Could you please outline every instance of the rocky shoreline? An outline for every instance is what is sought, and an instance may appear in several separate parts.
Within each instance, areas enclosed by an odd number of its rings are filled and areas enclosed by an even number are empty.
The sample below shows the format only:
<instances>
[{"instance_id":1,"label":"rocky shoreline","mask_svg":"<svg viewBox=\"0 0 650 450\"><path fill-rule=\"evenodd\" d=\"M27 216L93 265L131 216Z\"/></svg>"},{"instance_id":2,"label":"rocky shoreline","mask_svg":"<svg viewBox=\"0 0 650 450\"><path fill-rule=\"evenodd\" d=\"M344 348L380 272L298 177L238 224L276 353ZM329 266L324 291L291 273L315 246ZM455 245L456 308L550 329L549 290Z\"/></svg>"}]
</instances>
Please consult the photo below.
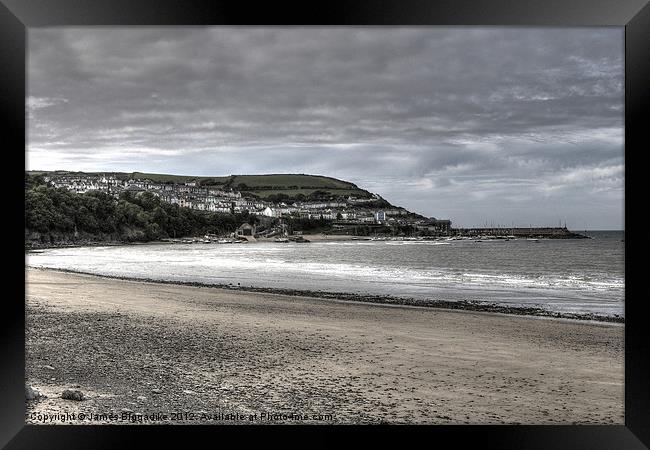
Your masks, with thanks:
<instances>
[{"instance_id":1,"label":"rocky shoreline","mask_svg":"<svg viewBox=\"0 0 650 450\"><path fill-rule=\"evenodd\" d=\"M152 278L142 278L95 274L95 273L65 269L36 269L40 270L49 270L95 276L104 278L131 281L221 289L248 292L278 294L282 295L330 299L356 302L445 309L495 313L515 315L534 316L551 318L612 323L625 323L624 317L619 315L609 316L595 314L565 313L556 312L534 307L516 307L497 304L493 303L467 300L455 301L436 299L419 299L403 297L369 295L340 292L333 292L318 290L306 290L245 286L230 284L211 284L198 282L161 280Z\"/></svg>"},{"instance_id":2,"label":"rocky shoreline","mask_svg":"<svg viewBox=\"0 0 650 450\"><path fill-rule=\"evenodd\" d=\"M90 247L107 246L121 246L136 245L159 244L166 243L163 241L90 241L77 241L73 242L65 241L64 242L52 243L47 244L38 242L26 243L25 248L26 253L33 252L41 250L67 248Z\"/></svg>"},{"instance_id":3,"label":"rocky shoreline","mask_svg":"<svg viewBox=\"0 0 650 450\"><path fill-rule=\"evenodd\" d=\"M137 241L106 239L64 239L57 242L46 243L33 239L27 239L25 242L25 251L65 248L107 246L117 246L157 244L167 244L174 243L169 239L142 241ZM516 237L508 237L501 235L489 235L461 234L446 236L454 240L538 240L591 239L591 237L573 232L569 232L562 234L552 234L544 235L540 234L520 235ZM306 234L302 236L310 241L361 240L387 240L392 241L411 240L411 238L388 236L382 236L378 237L335 234ZM425 236L418 239L422 241L433 241L443 239L446 237ZM272 242L272 239L262 238L258 238L256 242ZM203 239L196 235L195 237L186 237L181 239Z\"/></svg>"}]
</instances>

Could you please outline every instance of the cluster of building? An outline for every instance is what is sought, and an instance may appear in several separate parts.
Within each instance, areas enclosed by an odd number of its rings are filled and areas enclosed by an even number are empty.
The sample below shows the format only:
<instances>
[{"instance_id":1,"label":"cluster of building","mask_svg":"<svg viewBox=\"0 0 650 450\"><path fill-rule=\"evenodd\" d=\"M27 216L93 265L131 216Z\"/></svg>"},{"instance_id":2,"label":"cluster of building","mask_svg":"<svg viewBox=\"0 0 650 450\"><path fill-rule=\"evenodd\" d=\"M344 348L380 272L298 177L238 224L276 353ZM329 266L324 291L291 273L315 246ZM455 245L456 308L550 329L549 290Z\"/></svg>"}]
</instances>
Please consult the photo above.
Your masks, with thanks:
<instances>
[{"instance_id":1,"label":"cluster of building","mask_svg":"<svg viewBox=\"0 0 650 450\"><path fill-rule=\"evenodd\" d=\"M123 192L149 192L166 202L184 207L201 210L217 212L232 212L232 208L235 207L235 212L264 208L263 202L254 202L249 199L244 199L240 192L229 189L221 189L217 187L198 186L196 182L187 182L182 184L153 182L149 180L133 179L122 180L112 175L59 175L43 177L52 187L63 188L76 193L85 193L95 191L102 191L110 194L117 198Z\"/></svg>"},{"instance_id":2,"label":"cluster of building","mask_svg":"<svg viewBox=\"0 0 650 450\"><path fill-rule=\"evenodd\" d=\"M304 201L286 202L277 204L257 198L243 196L241 192L233 189L210 186L202 186L193 181L182 183L165 183L139 179L120 179L111 174L98 175L82 174L67 174L63 175L47 175L44 180L56 188L64 188L76 193L85 193L93 191L103 191L117 198L123 192L149 192L168 203L203 211L231 213L240 213L247 212L254 215L276 218L322 219L334 221L343 227L348 224L397 225L412 225L424 230L449 232L452 222L424 218L413 215L403 208L395 207L379 210L371 208L368 204L382 199L375 194L369 198L361 198L350 196L344 199L328 201Z\"/></svg>"}]
</instances>

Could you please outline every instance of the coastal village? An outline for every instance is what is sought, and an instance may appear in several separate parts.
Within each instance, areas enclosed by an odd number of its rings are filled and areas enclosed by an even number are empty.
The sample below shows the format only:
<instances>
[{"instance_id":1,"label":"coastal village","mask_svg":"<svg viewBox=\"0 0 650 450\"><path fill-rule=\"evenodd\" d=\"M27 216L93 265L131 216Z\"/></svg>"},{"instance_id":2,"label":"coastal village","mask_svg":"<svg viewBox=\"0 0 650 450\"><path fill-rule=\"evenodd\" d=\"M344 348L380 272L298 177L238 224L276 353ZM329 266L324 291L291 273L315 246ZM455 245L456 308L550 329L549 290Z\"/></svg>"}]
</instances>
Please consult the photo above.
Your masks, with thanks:
<instances>
[{"instance_id":1,"label":"coastal village","mask_svg":"<svg viewBox=\"0 0 650 450\"><path fill-rule=\"evenodd\" d=\"M485 239L545 239L585 238L586 236L569 231L566 227L528 227L452 228L451 220L420 216L401 207L392 206L378 195L365 192L368 196L344 195L329 195L327 199L308 198L303 200L287 199L283 201L271 201L225 185L207 185L198 180L172 181L154 181L148 178L120 177L113 173L65 173L59 174L50 172L43 177L45 182L54 187L80 194L96 191L104 192L117 198L125 191L138 195L147 191L165 202L200 211L236 214L247 213L258 218L262 226L244 222L226 240L224 236L207 236L188 240L192 242L243 242L260 238L273 238L279 242L308 242L299 230L290 230L283 219L324 220L330 222L332 235L357 235L362 228L376 239L426 239L435 238L480 240ZM411 232L407 234L402 231L394 232L407 227ZM394 230L390 234L385 230Z\"/></svg>"},{"instance_id":2,"label":"coastal village","mask_svg":"<svg viewBox=\"0 0 650 450\"><path fill-rule=\"evenodd\" d=\"M95 191L105 192L117 198L124 192L140 193L148 192L171 204L202 211L228 213L246 213L263 218L281 218L324 220L331 221L333 231L345 233L359 227L411 226L424 232L448 235L451 231L451 221L420 216L400 207L377 208L372 206L384 199L374 193L368 198L357 197L352 195L325 200L292 201L274 202L248 195L236 189L202 185L196 181L174 182L156 182L146 179L120 179L113 174L64 174L60 175L48 174L43 179L53 187L66 189L79 194ZM236 234L240 236L254 235L257 233L243 224Z\"/></svg>"}]
</instances>

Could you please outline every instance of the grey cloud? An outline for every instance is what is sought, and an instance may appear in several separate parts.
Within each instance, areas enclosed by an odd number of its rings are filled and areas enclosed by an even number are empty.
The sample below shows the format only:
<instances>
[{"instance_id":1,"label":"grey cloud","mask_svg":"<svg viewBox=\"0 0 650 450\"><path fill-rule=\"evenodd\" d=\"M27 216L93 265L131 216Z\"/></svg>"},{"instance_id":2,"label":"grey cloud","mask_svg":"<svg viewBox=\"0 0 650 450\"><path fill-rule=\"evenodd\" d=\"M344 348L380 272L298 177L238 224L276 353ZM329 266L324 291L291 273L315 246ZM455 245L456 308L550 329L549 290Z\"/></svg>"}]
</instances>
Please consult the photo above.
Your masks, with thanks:
<instances>
[{"instance_id":1,"label":"grey cloud","mask_svg":"<svg viewBox=\"0 0 650 450\"><path fill-rule=\"evenodd\" d=\"M623 165L623 29L614 28L377 28L150 27L146 28L78 28L32 29L28 30L28 166L37 169L136 170L212 175L275 172L319 173L348 179L428 216L448 216L467 225L482 223L481 217L498 214L538 218L538 206L551 198L578 222L581 217L599 217L591 226L621 226L623 186L622 175L613 168Z\"/></svg>"}]
</instances>

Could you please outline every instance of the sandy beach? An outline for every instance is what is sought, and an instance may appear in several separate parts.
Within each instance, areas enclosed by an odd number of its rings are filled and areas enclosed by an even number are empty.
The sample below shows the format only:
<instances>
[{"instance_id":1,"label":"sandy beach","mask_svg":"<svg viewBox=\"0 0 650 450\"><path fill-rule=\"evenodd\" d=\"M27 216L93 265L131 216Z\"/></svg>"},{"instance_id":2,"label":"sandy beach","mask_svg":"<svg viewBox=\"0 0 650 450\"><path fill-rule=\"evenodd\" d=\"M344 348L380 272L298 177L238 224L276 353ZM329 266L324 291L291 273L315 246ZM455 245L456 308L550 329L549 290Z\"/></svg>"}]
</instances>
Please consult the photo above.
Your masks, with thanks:
<instances>
[{"instance_id":1,"label":"sandy beach","mask_svg":"<svg viewBox=\"0 0 650 450\"><path fill-rule=\"evenodd\" d=\"M195 423L275 423L560 424L624 424L623 325L487 313L365 303L264 293L120 280L29 268L26 273L26 383L44 395L27 403L27 423ZM60 398L65 389L79 389L87 397L82 402Z\"/></svg>"}]
</instances>

